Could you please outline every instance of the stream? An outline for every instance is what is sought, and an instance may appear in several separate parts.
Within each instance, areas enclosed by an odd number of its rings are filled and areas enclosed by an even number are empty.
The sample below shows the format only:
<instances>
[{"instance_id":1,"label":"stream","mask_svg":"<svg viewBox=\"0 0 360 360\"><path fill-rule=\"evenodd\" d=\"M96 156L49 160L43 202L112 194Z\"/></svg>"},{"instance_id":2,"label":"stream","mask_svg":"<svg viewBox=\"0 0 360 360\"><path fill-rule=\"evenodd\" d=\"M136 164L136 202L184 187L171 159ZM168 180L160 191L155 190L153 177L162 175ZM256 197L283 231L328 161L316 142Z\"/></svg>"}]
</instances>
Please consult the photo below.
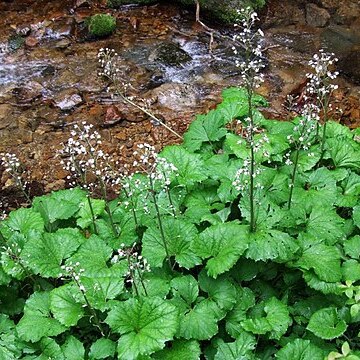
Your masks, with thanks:
<instances>
[{"instance_id":1,"label":"stream","mask_svg":"<svg viewBox=\"0 0 360 360\"><path fill-rule=\"evenodd\" d=\"M208 111L221 100L221 90L230 86L238 86L241 82L230 40L216 39L213 51L209 53L209 35L195 21L194 11L169 4L157 4L145 7L125 6L113 11L84 1L23 1L0 2L0 12L5 20L0 25L0 152L15 152L27 166L33 195L66 187L66 173L59 164L58 151L67 139L72 125L81 121L92 123L101 133L106 151L122 162L130 162L136 145L145 141L154 145L160 150L166 144L175 143L179 140L161 126L151 123L145 115L123 103L106 91L106 85L98 75L97 51L104 47L114 48L120 56L119 64L131 86L131 94L141 102L149 104L152 112L177 132L183 133L196 114ZM335 104L338 108L333 115L335 119L353 128L360 124L360 38L357 32L360 16L349 26L331 22L326 26L312 26L301 10L294 12L290 5L287 11L294 14L291 22L283 10L279 11L282 2L273 0L260 15L265 37L264 45L268 62L264 84L258 91L270 101L270 107L262 110L268 118L291 119L295 114L284 106L287 95L298 96L302 92L309 69L307 62L320 47L340 54L341 75L337 80L340 89L335 96ZM84 26L85 18L98 12L111 12L117 19L117 32L106 39L96 40L89 37ZM20 205L19 201L11 202L12 182L0 168L2 196L10 207ZM220 34L231 37L233 28L208 23Z\"/></svg>"}]
</instances>

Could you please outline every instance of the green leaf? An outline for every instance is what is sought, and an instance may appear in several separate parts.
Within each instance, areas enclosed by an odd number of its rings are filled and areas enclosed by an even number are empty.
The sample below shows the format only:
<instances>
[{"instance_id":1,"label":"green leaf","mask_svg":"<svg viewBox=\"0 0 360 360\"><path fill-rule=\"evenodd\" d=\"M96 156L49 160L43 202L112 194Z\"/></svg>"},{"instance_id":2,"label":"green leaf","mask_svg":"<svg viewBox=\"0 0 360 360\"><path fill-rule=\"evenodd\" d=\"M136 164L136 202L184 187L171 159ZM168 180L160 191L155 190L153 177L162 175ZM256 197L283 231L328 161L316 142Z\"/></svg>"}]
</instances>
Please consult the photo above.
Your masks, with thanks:
<instances>
[{"instance_id":1,"label":"green leaf","mask_svg":"<svg viewBox=\"0 0 360 360\"><path fill-rule=\"evenodd\" d=\"M294 239L289 235L285 233L281 232L277 230L260 230L250 235L249 248L246 253L246 257L256 261L263 260L261 261L271 260L279 262L282 262L291 260L296 252L299 248L295 239Z\"/></svg>"},{"instance_id":2,"label":"green leaf","mask_svg":"<svg viewBox=\"0 0 360 360\"><path fill-rule=\"evenodd\" d=\"M193 152L200 149L202 144L205 142L211 143L220 139L226 134L227 130L224 126L224 117L221 111L215 110L211 110L208 114L204 115L197 115L196 120L191 123L188 130L184 135L184 145L189 151Z\"/></svg>"},{"instance_id":3,"label":"green leaf","mask_svg":"<svg viewBox=\"0 0 360 360\"><path fill-rule=\"evenodd\" d=\"M360 176L353 172L350 172L350 173L347 177L341 184L342 192L340 196L338 196L338 200L337 205L339 206L348 207L352 207L356 205L358 201L360 193Z\"/></svg>"},{"instance_id":4,"label":"green leaf","mask_svg":"<svg viewBox=\"0 0 360 360\"><path fill-rule=\"evenodd\" d=\"M320 150L318 145L313 145L315 146L311 146L309 150L301 150L299 151L298 164L298 171L304 172L310 170L314 167L315 167L319 160L321 155ZM296 154L294 151L289 158L294 162ZM309 156L310 152L314 156Z\"/></svg>"},{"instance_id":5,"label":"green leaf","mask_svg":"<svg viewBox=\"0 0 360 360\"><path fill-rule=\"evenodd\" d=\"M53 359L60 360L67 360L64 356L64 355L60 347L55 340L49 337L44 337L46 338L41 339L40 343L39 343L41 351L41 355L36 359L41 360Z\"/></svg>"},{"instance_id":6,"label":"green leaf","mask_svg":"<svg viewBox=\"0 0 360 360\"><path fill-rule=\"evenodd\" d=\"M105 201L100 199L90 199L91 207L92 207L92 211L91 210L88 199L84 199L80 205L79 206L80 209L77 215L78 217L77 221L77 225L81 228L84 229L90 226L93 222L92 212L94 214L95 219L104 212L105 206Z\"/></svg>"},{"instance_id":7,"label":"green leaf","mask_svg":"<svg viewBox=\"0 0 360 360\"><path fill-rule=\"evenodd\" d=\"M76 325L78 321L84 314L83 304L84 302L80 291L75 284L68 284L57 288L53 289L50 294L50 307L53 314L55 318L62 324L68 327Z\"/></svg>"},{"instance_id":8,"label":"green leaf","mask_svg":"<svg viewBox=\"0 0 360 360\"><path fill-rule=\"evenodd\" d=\"M231 311L227 313L226 320L226 331L234 338L236 338L242 333L241 322L246 319L246 315L247 311L255 305L255 296L253 292L248 288L241 288L237 287L237 301L235 305Z\"/></svg>"},{"instance_id":9,"label":"green leaf","mask_svg":"<svg viewBox=\"0 0 360 360\"><path fill-rule=\"evenodd\" d=\"M237 298L237 292L235 286L225 276L221 276L216 279L211 278L206 275L204 271L202 271L199 276L199 282L200 288L204 291L208 293L209 299L215 301L218 306L222 309L227 310L231 310L236 302Z\"/></svg>"},{"instance_id":10,"label":"green leaf","mask_svg":"<svg viewBox=\"0 0 360 360\"><path fill-rule=\"evenodd\" d=\"M67 228L69 229L60 229L55 233L48 233L30 232L28 236L28 240L23 250L22 255L29 263L29 267L37 274L39 274L44 277L58 277L61 272L61 266L64 259L68 257L77 250L78 247L86 240L77 229Z\"/></svg>"},{"instance_id":11,"label":"green leaf","mask_svg":"<svg viewBox=\"0 0 360 360\"><path fill-rule=\"evenodd\" d=\"M180 297L182 299L190 306L197 298L199 294L199 289L198 284L195 278L191 275L185 275L187 276L178 277L173 279L170 284L173 289L173 292L174 296Z\"/></svg>"},{"instance_id":12,"label":"green leaf","mask_svg":"<svg viewBox=\"0 0 360 360\"><path fill-rule=\"evenodd\" d=\"M91 276L102 270L108 266L106 265L112 254L112 249L108 246L105 243L101 238L95 235L93 235L85 241L80 247L76 253L69 259L73 264L79 262L82 268L85 270L83 274L85 276Z\"/></svg>"},{"instance_id":13,"label":"green leaf","mask_svg":"<svg viewBox=\"0 0 360 360\"><path fill-rule=\"evenodd\" d=\"M360 169L360 145L353 142L349 141L349 139L343 138L331 138L327 139L325 145L330 154L331 157L336 167L341 167L353 169Z\"/></svg>"},{"instance_id":14,"label":"green leaf","mask_svg":"<svg viewBox=\"0 0 360 360\"><path fill-rule=\"evenodd\" d=\"M270 332L269 336L271 339L275 339L279 340L285 333L292 322L289 313L288 307L279 300L273 297L264 302L264 312L266 313L266 317L257 317L248 319L241 322L241 326L247 331L249 331L255 334L264 334Z\"/></svg>"},{"instance_id":15,"label":"green leaf","mask_svg":"<svg viewBox=\"0 0 360 360\"><path fill-rule=\"evenodd\" d=\"M313 333L317 336L323 339L330 340L341 336L346 330L347 326L344 320L340 319L336 308L332 307L321 309L315 312L310 319L307 329Z\"/></svg>"},{"instance_id":16,"label":"green leaf","mask_svg":"<svg viewBox=\"0 0 360 360\"><path fill-rule=\"evenodd\" d=\"M248 333L243 331L239 335L234 342L226 343L222 340L220 340L217 352L213 360L242 360L251 359L253 354L253 350L255 349L257 342L254 336Z\"/></svg>"},{"instance_id":17,"label":"green leaf","mask_svg":"<svg viewBox=\"0 0 360 360\"><path fill-rule=\"evenodd\" d=\"M342 292L340 288L340 283L326 282L319 279L313 272L314 271L304 271L303 274L304 279L310 288L314 289L323 293L324 294L336 294L340 295Z\"/></svg>"},{"instance_id":18,"label":"green leaf","mask_svg":"<svg viewBox=\"0 0 360 360\"><path fill-rule=\"evenodd\" d=\"M77 339L73 336L68 336L68 337L65 342L61 347L63 353L66 360L83 360L85 355L85 350L83 344Z\"/></svg>"},{"instance_id":19,"label":"green leaf","mask_svg":"<svg viewBox=\"0 0 360 360\"><path fill-rule=\"evenodd\" d=\"M214 301L210 301L203 300L198 303L192 308L188 308L185 313L180 316L179 323L179 327L178 336L186 339L207 340L211 339L218 331L217 323L220 319L219 318L219 308Z\"/></svg>"},{"instance_id":20,"label":"green leaf","mask_svg":"<svg viewBox=\"0 0 360 360\"><path fill-rule=\"evenodd\" d=\"M248 228L249 227L240 225L234 222L228 222L226 223L213 225L206 229L192 242L191 247L195 254L205 259L210 258L207 262L206 268L209 275L216 278L219 274L223 273L231 268L245 251L247 249L249 241Z\"/></svg>"},{"instance_id":21,"label":"green leaf","mask_svg":"<svg viewBox=\"0 0 360 360\"><path fill-rule=\"evenodd\" d=\"M336 213L331 207L323 208L325 207L315 206L310 214L306 227L306 232L314 237L319 239L325 242L329 245L333 245L338 241L344 239L346 235L344 232L344 220L339 216Z\"/></svg>"},{"instance_id":22,"label":"green leaf","mask_svg":"<svg viewBox=\"0 0 360 360\"><path fill-rule=\"evenodd\" d=\"M164 232L166 245L169 255L174 256L177 263L182 267L189 269L201 263L200 259L190 248L191 244L195 239L197 235L197 230L193 223L183 219L164 217L162 219L162 227ZM160 229L155 226L151 226L145 231L142 242L143 244L143 255L149 262L152 267L161 267L163 262L166 257L166 252Z\"/></svg>"},{"instance_id":23,"label":"green leaf","mask_svg":"<svg viewBox=\"0 0 360 360\"><path fill-rule=\"evenodd\" d=\"M297 266L303 269L308 270L313 269L315 273L319 278L321 280L328 282L336 282L341 280L342 276L340 264L340 253L335 247L322 244L315 244L304 251L301 257L295 264Z\"/></svg>"},{"instance_id":24,"label":"green leaf","mask_svg":"<svg viewBox=\"0 0 360 360\"><path fill-rule=\"evenodd\" d=\"M352 259L345 261L342 265L343 279L344 281L349 280L356 281L360 280L360 264L357 260L353 259Z\"/></svg>"},{"instance_id":25,"label":"green leaf","mask_svg":"<svg viewBox=\"0 0 360 360\"><path fill-rule=\"evenodd\" d=\"M310 342L310 340L296 339L291 342L287 344L281 349L276 353L276 359L281 360L324 360L324 352L319 348Z\"/></svg>"},{"instance_id":26,"label":"green leaf","mask_svg":"<svg viewBox=\"0 0 360 360\"><path fill-rule=\"evenodd\" d=\"M34 230L38 230L39 232L43 231L44 227L44 221L39 213L36 212L30 208L22 208L11 212L6 220L1 223L1 231L6 238L10 237L13 231L17 231L26 236L27 236L30 231Z\"/></svg>"},{"instance_id":27,"label":"green leaf","mask_svg":"<svg viewBox=\"0 0 360 360\"><path fill-rule=\"evenodd\" d=\"M60 322L53 318L50 313L50 298L48 292L36 292L30 296L26 302L23 315L16 327L17 332L20 338L25 341L36 342L46 336L55 336L63 333L66 329Z\"/></svg>"},{"instance_id":28,"label":"green leaf","mask_svg":"<svg viewBox=\"0 0 360 360\"><path fill-rule=\"evenodd\" d=\"M358 259L360 258L360 236L358 235L356 235L346 240L345 241L343 247L344 245L344 250L346 255L350 256L351 258Z\"/></svg>"},{"instance_id":29,"label":"green leaf","mask_svg":"<svg viewBox=\"0 0 360 360\"><path fill-rule=\"evenodd\" d=\"M358 205L353 208L353 220L355 225L359 228L360 228L360 205Z\"/></svg>"},{"instance_id":30,"label":"green leaf","mask_svg":"<svg viewBox=\"0 0 360 360\"><path fill-rule=\"evenodd\" d=\"M57 220L63 220L71 218L79 209L79 205L84 199L86 195L86 192L78 188L73 189L61 190L54 192L50 195L35 198L33 202L33 206L34 210L40 213L49 224L53 223Z\"/></svg>"},{"instance_id":31,"label":"green leaf","mask_svg":"<svg viewBox=\"0 0 360 360\"><path fill-rule=\"evenodd\" d=\"M172 339L178 327L178 312L176 308L167 301L153 297L154 298L130 299L124 302L117 302L109 313L105 321L114 331L121 334L118 344L118 357L125 360L135 359L140 355L151 354L156 351L161 349L165 346L165 342Z\"/></svg>"},{"instance_id":32,"label":"green leaf","mask_svg":"<svg viewBox=\"0 0 360 360\"><path fill-rule=\"evenodd\" d=\"M124 280L125 274L128 270L127 264L124 260L124 265L119 267L114 266L110 269L104 268L95 273L90 277L86 276L82 276L81 279L82 283L86 290L86 295L93 308L103 311L106 310L108 306L107 301L110 299L114 299L123 291L124 285Z\"/></svg>"},{"instance_id":33,"label":"green leaf","mask_svg":"<svg viewBox=\"0 0 360 360\"><path fill-rule=\"evenodd\" d=\"M90 350L89 357L91 360L100 359L105 359L109 357L113 357L115 355L116 349L116 343L113 341L109 339L105 338L101 338L91 345Z\"/></svg>"},{"instance_id":34,"label":"green leaf","mask_svg":"<svg viewBox=\"0 0 360 360\"><path fill-rule=\"evenodd\" d=\"M171 348L167 348L156 353L152 357L153 359L164 360L200 360L201 351L200 346L198 342L194 340L176 340L171 343Z\"/></svg>"},{"instance_id":35,"label":"green leaf","mask_svg":"<svg viewBox=\"0 0 360 360\"><path fill-rule=\"evenodd\" d=\"M191 153L184 148L178 145L171 146L166 146L160 155L165 158L171 163L178 169L176 176L177 182L181 185L186 186L190 186L207 178L207 174L206 174L203 161L201 159L200 155L194 154Z\"/></svg>"}]
</instances>

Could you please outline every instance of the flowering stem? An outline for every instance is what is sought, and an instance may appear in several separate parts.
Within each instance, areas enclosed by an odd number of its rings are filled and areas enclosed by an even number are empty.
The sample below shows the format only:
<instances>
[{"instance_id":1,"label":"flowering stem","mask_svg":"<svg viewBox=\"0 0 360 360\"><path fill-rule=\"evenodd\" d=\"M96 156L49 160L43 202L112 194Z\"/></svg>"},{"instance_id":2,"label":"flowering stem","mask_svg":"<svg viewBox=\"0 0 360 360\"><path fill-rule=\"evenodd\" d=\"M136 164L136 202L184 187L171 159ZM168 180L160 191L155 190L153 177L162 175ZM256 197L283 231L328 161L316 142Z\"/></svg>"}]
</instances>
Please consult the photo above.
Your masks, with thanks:
<instances>
[{"instance_id":1,"label":"flowering stem","mask_svg":"<svg viewBox=\"0 0 360 360\"><path fill-rule=\"evenodd\" d=\"M149 175L150 187L151 187L150 191L152 195L156 212L159 228L161 236L165 251L168 263L170 267L171 270L172 266L171 260L166 241L165 234L163 229L161 217L159 209L157 202L154 186L153 181L151 174Z\"/></svg>"},{"instance_id":2,"label":"flowering stem","mask_svg":"<svg viewBox=\"0 0 360 360\"><path fill-rule=\"evenodd\" d=\"M295 181L296 173L298 164L299 156L299 148L297 148L296 151L294 163L291 180L290 187L290 191L288 201L288 209L290 209L291 205L292 198Z\"/></svg>"},{"instance_id":3,"label":"flowering stem","mask_svg":"<svg viewBox=\"0 0 360 360\"><path fill-rule=\"evenodd\" d=\"M94 229L94 232L97 236L98 234L98 232L95 220L95 216L93 208L89 194L86 195L88 196L86 196L90 211L92 219L92 221Z\"/></svg>"},{"instance_id":4,"label":"flowering stem","mask_svg":"<svg viewBox=\"0 0 360 360\"><path fill-rule=\"evenodd\" d=\"M250 123L249 132L250 154L250 187L249 191L250 209L250 232L255 232L256 228L256 223L254 205L254 185L255 163L255 156L253 140L253 133L254 123L252 107L252 97L253 93L251 88L249 87L247 88L248 98L249 115Z\"/></svg>"},{"instance_id":5,"label":"flowering stem","mask_svg":"<svg viewBox=\"0 0 360 360\"><path fill-rule=\"evenodd\" d=\"M116 226L113 219L112 212L109 206L108 200L107 199L107 195L106 186L103 181L102 178L98 178L100 185L101 190L103 198L103 199L105 202L105 210L109 216L110 222L114 236L117 237L119 236Z\"/></svg>"},{"instance_id":6,"label":"flowering stem","mask_svg":"<svg viewBox=\"0 0 360 360\"><path fill-rule=\"evenodd\" d=\"M141 272L139 268L137 268L137 272L139 277L140 282L144 291L145 296L148 296L148 294L145 286L143 277L142 276Z\"/></svg>"}]
</instances>

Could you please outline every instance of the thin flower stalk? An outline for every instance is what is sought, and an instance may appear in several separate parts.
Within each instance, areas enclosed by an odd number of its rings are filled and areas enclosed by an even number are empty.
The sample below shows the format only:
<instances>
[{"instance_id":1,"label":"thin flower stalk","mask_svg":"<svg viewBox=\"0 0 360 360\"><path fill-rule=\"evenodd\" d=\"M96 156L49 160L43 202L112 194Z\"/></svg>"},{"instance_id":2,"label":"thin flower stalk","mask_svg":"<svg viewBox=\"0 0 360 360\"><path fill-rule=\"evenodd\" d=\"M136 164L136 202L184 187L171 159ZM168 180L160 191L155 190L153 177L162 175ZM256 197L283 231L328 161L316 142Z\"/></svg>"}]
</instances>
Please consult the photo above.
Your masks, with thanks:
<instances>
[{"instance_id":1,"label":"thin flower stalk","mask_svg":"<svg viewBox=\"0 0 360 360\"><path fill-rule=\"evenodd\" d=\"M157 124L159 124L165 128L177 137L182 139L182 136L167 125L152 113L148 108L148 106L142 106L137 103L130 97L126 95L127 90L130 85L124 81L124 73L117 66L117 61L118 55L114 49L104 48L100 48L98 55L98 59L101 70L98 75L103 77L110 81L115 89L115 93L125 102L144 113L152 120Z\"/></svg>"},{"instance_id":2,"label":"thin flower stalk","mask_svg":"<svg viewBox=\"0 0 360 360\"><path fill-rule=\"evenodd\" d=\"M323 126L321 138L321 156L320 161L322 160L325 150L326 131L328 119L328 113L331 106L330 101L333 93L339 86L331 82L335 80L339 73L336 71L332 71L332 69L338 60L333 53L328 53L321 49L318 54L315 54L308 64L313 68L313 72L307 74L308 82L306 88L306 94L309 96L315 96L315 103L321 111L323 116ZM319 137L319 122L316 129L316 133Z\"/></svg>"},{"instance_id":3,"label":"thin flower stalk","mask_svg":"<svg viewBox=\"0 0 360 360\"><path fill-rule=\"evenodd\" d=\"M234 40L240 42L245 50L244 57L236 61L236 65L241 71L241 75L244 86L247 92L248 108L247 126L246 131L247 135L246 137L249 148L250 146L249 175L250 179L249 184L250 218L250 231L255 233L256 227L255 200L255 194L254 189L255 183L254 179L256 175L254 140L255 128L253 98L256 90L264 80L261 71L265 66L262 57L262 50L260 40L264 35L262 31L255 29L255 24L258 19L257 13L249 7L248 8L239 10L238 14L241 20L241 24L235 24L235 28L240 28L240 31L234 36ZM236 55L239 53L238 48L234 45L233 50Z\"/></svg>"},{"instance_id":4,"label":"thin flower stalk","mask_svg":"<svg viewBox=\"0 0 360 360\"><path fill-rule=\"evenodd\" d=\"M319 114L320 110L315 104L308 103L304 107L299 123L295 126L293 130L293 134L288 136L289 143L294 145L295 151L295 155L293 163L290 158L290 152L286 154L285 164L289 166L293 166L289 188L290 188L288 201L287 205L289 210L291 207L292 198L293 194L293 190L295 185L296 175L298 168L299 155L301 150L307 151L309 156L314 156L313 152L309 152L311 146L316 136L315 133L320 118Z\"/></svg>"}]
</instances>

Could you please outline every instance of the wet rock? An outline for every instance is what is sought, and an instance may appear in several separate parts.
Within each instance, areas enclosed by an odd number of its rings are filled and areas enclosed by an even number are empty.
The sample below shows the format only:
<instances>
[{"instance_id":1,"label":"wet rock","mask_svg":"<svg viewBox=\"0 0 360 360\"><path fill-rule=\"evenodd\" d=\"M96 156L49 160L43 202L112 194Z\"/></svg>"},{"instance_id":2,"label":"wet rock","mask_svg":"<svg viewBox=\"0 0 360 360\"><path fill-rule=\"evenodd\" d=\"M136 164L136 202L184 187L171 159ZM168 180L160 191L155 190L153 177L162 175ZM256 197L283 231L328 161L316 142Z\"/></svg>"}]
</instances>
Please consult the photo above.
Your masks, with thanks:
<instances>
[{"instance_id":1,"label":"wet rock","mask_svg":"<svg viewBox=\"0 0 360 360\"><path fill-rule=\"evenodd\" d=\"M42 94L44 90L43 86L39 83L34 81L29 81L28 83L21 85L23 86L16 87L11 90L12 94L15 98L17 103L22 104L29 104L42 97Z\"/></svg>"},{"instance_id":2,"label":"wet rock","mask_svg":"<svg viewBox=\"0 0 360 360\"><path fill-rule=\"evenodd\" d=\"M15 123L12 117L12 106L7 104L0 104L0 130L4 129L8 127L12 127L10 126Z\"/></svg>"},{"instance_id":3,"label":"wet rock","mask_svg":"<svg viewBox=\"0 0 360 360\"><path fill-rule=\"evenodd\" d=\"M64 95L60 94L60 95L55 102L55 104L60 110L65 111L70 110L81 104L83 102L82 97L78 94L66 94Z\"/></svg>"},{"instance_id":4,"label":"wet rock","mask_svg":"<svg viewBox=\"0 0 360 360\"><path fill-rule=\"evenodd\" d=\"M89 7L91 6L90 1L86 0L76 0L75 2L75 6L76 8L83 7Z\"/></svg>"},{"instance_id":5,"label":"wet rock","mask_svg":"<svg viewBox=\"0 0 360 360\"><path fill-rule=\"evenodd\" d=\"M41 72L41 75L44 77L53 76L55 74L56 70L55 66L51 65L47 65Z\"/></svg>"},{"instance_id":6,"label":"wet rock","mask_svg":"<svg viewBox=\"0 0 360 360\"><path fill-rule=\"evenodd\" d=\"M47 32L48 36L53 38L70 37L74 35L75 33L75 21L76 20L71 17L68 18L62 19L53 23L47 30Z\"/></svg>"},{"instance_id":7,"label":"wet rock","mask_svg":"<svg viewBox=\"0 0 360 360\"><path fill-rule=\"evenodd\" d=\"M35 37L34 36L30 36L26 38L25 43L26 46L31 48L37 46L39 44L39 40Z\"/></svg>"},{"instance_id":8,"label":"wet rock","mask_svg":"<svg viewBox=\"0 0 360 360\"><path fill-rule=\"evenodd\" d=\"M353 82L360 85L360 46L358 46L358 47L352 50L349 54L342 58L340 60L337 67L343 73L349 77L350 77Z\"/></svg>"},{"instance_id":9,"label":"wet rock","mask_svg":"<svg viewBox=\"0 0 360 360\"><path fill-rule=\"evenodd\" d=\"M56 41L55 48L60 49L64 49L68 48L71 44L71 41L68 39L63 39L61 40L57 42Z\"/></svg>"},{"instance_id":10,"label":"wet rock","mask_svg":"<svg viewBox=\"0 0 360 360\"><path fill-rule=\"evenodd\" d=\"M344 0L340 3L342 3L338 8L334 16L334 20L339 24L348 25L355 21L359 19L360 15L360 9L359 2L356 0Z\"/></svg>"},{"instance_id":11,"label":"wet rock","mask_svg":"<svg viewBox=\"0 0 360 360\"><path fill-rule=\"evenodd\" d=\"M108 127L106 126L111 126L116 124L123 120L124 120L124 116L116 106L112 105L106 109L105 117L103 126Z\"/></svg>"},{"instance_id":12,"label":"wet rock","mask_svg":"<svg viewBox=\"0 0 360 360\"><path fill-rule=\"evenodd\" d=\"M22 25L16 28L16 34L17 34L21 36L28 36L30 34L31 30L30 26Z\"/></svg>"},{"instance_id":13,"label":"wet rock","mask_svg":"<svg viewBox=\"0 0 360 360\"><path fill-rule=\"evenodd\" d=\"M149 61L158 62L164 65L169 66L179 66L191 60L191 56L187 52L181 48L179 44L170 42L168 43L163 43L156 48L149 56Z\"/></svg>"},{"instance_id":14,"label":"wet rock","mask_svg":"<svg viewBox=\"0 0 360 360\"><path fill-rule=\"evenodd\" d=\"M328 49L333 52L338 56L344 53L349 53L354 45L360 42L360 35L356 32L355 32L348 28L337 25L329 27L325 29L321 35L322 46Z\"/></svg>"},{"instance_id":15,"label":"wet rock","mask_svg":"<svg viewBox=\"0 0 360 360\"><path fill-rule=\"evenodd\" d=\"M262 29L265 29L276 26L286 26L298 24L305 24L305 20L304 11L299 7L299 3L296 1L272 1L268 7L267 11L267 15L263 21Z\"/></svg>"},{"instance_id":16,"label":"wet rock","mask_svg":"<svg viewBox=\"0 0 360 360\"><path fill-rule=\"evenodd\" d=\"M329 13L326 9L318 7L316 4L311 3L306 5L306 21L308 25L316 27L325 27L328 23L330 18L330 14Z\"/></svg>"},{"instance_id":17,"label":"wet rock","mask_svg":"<svg viewBox=\"0 0 360 360\"><path fill-rule=\"evenodd\" d=\"M199 89L194 85L174 83L168 83L162 85L155 89L150 92L150 98L157 98L157 105L171 109L176 110L182 110L189 107L194 107L199 103L200 93Z\"/></svg>"}]
</instances>

